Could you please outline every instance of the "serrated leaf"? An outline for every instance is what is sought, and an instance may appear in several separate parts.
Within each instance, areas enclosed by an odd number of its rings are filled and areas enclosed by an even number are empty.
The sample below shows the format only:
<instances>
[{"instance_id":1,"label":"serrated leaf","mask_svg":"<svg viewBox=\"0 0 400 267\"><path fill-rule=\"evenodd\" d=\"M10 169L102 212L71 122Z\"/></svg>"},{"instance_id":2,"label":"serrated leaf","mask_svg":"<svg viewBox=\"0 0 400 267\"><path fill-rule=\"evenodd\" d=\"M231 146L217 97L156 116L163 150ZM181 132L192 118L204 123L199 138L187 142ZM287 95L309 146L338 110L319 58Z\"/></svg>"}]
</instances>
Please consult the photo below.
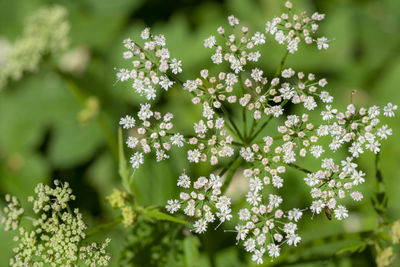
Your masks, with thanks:
<instances>
[{"instance_id":1,"label":"serrated leaf","mask_svg":"<svg viewBox=\"0 0 400 267\"><path fill-rule=\"evenodd\" d=\"M350 243L344 246L337 251L335 252L337 253L334 254L339 255L347 253L350 253L361 252L365 249L367 245L365 241L357 241Z\"/></svg>"},{"instance_id":2,"label":"serrated leaf","mask_svg":"<svg viewBox=\"0 0 400 267\"><path fill-rule=\"evenodd\" d=\"M183 243L184 257L184 266L187 267L198 267L199 259L199 250L200 242L197 236L189 236L184 239Z\"/></svg>"},{"instance_id":3,"label":"serrated leaf","mask_svg":"<svg viewBox=\"0 0 400 267\"><path fill-rule=\"evenodd\" d=\"M143 214L145 216L156 219L161 220L169 221L182 224L189 224L185 221L180 219L178 219L172 216L162 212L156 209L152 209L150 210L145 210Z\"/></svg>"}]
</instances>

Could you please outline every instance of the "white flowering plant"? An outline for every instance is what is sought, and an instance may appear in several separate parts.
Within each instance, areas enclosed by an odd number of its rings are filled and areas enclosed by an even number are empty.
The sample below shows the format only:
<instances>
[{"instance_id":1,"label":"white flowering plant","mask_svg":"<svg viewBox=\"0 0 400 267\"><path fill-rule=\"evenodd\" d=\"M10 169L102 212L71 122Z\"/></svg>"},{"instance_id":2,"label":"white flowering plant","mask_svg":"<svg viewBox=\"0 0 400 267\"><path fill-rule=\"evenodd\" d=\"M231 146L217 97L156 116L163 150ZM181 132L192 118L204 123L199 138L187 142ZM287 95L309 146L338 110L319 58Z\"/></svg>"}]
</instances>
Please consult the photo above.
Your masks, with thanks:
<instances>
[{"instance_id":1,"label":"white flowering plant","mask_svg":"<svg viewBox=\"0 0 400 267\"><path fill-rule=\"evenodd\" d=\"M361 253L368 247L373 249L378 266L387 266L394 261L393 250L400 239L400 220L394 221L388 216L388 198L380 165L381 147L393 133L389 121L394 117L398 107L393 99L389 103L364 107L354 101L359 95L354 90L346 101L334 100L335 90L328 79L289 64L290 59L308 50L311 57L325 57L321 53L335 45L333 37L320 36L319 28L325 18L325 14L297 12L289 0L285 4L285 12L266 21L263 28L256 30L233 15L211 35L205 36L201 43L211 62L193 73L193 69L186 70L184 59L167 45L166 37L147 27L137 37L122 40L124 66L115 68L116 76L115 88L121 88L123 82L133 89L129 92L139 103L119 119L118 139L104 121L104 108L96 96L85 97L80 91L77 73L82 73L80 64L70 65L68 58L75 53L66 53L54 73L62 78L84 106L77 116L83 126L96 118L104 133L110 150L117 160L121 183L111 193L107 185L107 205L118 215L111 220L88 229L79 210L69 203L75 199L69 184L54 180L54 189L40 182L35 189L36 196L28 199L33 205L33 216L25 211L25 202L6 194L1 220L5 231L13 231L16 244L9 265L14 266L107 266L117 262L108 250L114 245L108 237L101 244L91 241L95 234L112 235L110 228L116 226L125 239L123 247L118 247L118 266L204 266L198 253L200 247L207 251L211 267L216 265L211 247L223 238L226 247L237 245L240 257L246 264L272 266L330 259L346 254ZM0 88L15 80L21 79L24 72L37 72L40 60L46 61L49 54L60 52L67 47L69 26L64 7L42 8L28 23L26 32L12 47L0 72ZM376 229L311 239L303 224L323 225L325 229L356 218L355 207L364 205L369 197L377 217ZM353 241L322 257L307 256L307 248L332 241ZM161 206L141 200L144 195L155 195L164 190L172 193ZM190 115L166 109L159 102L171 99ZM146 192L137 185L139 180L152 179L156 174L158 182L165 178L162 185L153 182ZM172 191L164 169L166 165L173 165L175 172ZM363 168L363 157L366 153L375 158L374 168ZM270 59L263 53L270 50L274 54L283 53L278 63ZM375 186L372 196L365 192L367 187ZM32 58L26 66L21 58ZM308 193L292 194L296 191Z\"/></svg>"},{"instance_id":2,"label":"white flowering plant","mask_svg":"<svg viewBox=\"0 0 400 267\"><path fill-rule=\"evenodd\" d=\"M252 31L232 15L228 17L228 25L217 29L216 34L204 39L204 48L212 50L211 61L220 67L217 71L206 69L200 70L200 76L183 82L178 76L184 69L181 60L171 57L164 35L153 35L148 27L140 33L142 41L123 40L126 51L122 56L131 63L130 67L118 69L117 81L131 83L134 91L145 98L137 115L128 115L120 120L121 127L127 130L126 145L133 150L130 159L133 172L154 155L156 161L172 160L170 151L173 146L186 150L187 161L192 164L209 164L216 167L208 176L191 178L184 170L177 180L177 186L184 188L178 198L169 200L165 208L172 214L181 213L192 225L192 231L201 234L208 230L210 224L218 223L217 227L235 217L238 223L234 228L237 243L252 255L251 259L261 265L267 258L274 259L278 257L285 246L296 246L302 241L297 224L302 216L315 216L324 212L328 220L343 220L350 216L345 203L346 197L358 202L363 200L363 193L357 187L365 182L365 173L358 168L357 159L365 153L379 154L382 141L392 135L392 131L387 124L382 123L382 117L393 117L398 107L390 102L384 106L359 107L351 103L343 110L335 106L334 99L330 92L327 79L287 67L286 60L291 54L299 53L303 45L315 46L317 50L327 50L332 40L318 35L319 23L325 18L324 14L315 13L310 16L304 12L299 14L294 13L292 3L288 1L285 5L287 12L273 18L262 31ZM194 105L200 106L202 119L193 123L193 131L187 135L175 129L172 120L173 116L170 112L163 116L147 102L169 90L179 90L190 95ZM285 174L290 167L302 171L303 175L296 179L302 179L310 189L309 206L283 209L281 205L286 200L278 193L285 189ZM274 75L270 77L256 64L263 60L259 48L275 41L284 46L286 51ZM236 212L232 212L231 199L225 194L232 178L237 172L241 172L248 183L248 192L245 197L247 206ZM306 158L314 161L313 167L308 167Z\"/></svg>"}]
</instances>

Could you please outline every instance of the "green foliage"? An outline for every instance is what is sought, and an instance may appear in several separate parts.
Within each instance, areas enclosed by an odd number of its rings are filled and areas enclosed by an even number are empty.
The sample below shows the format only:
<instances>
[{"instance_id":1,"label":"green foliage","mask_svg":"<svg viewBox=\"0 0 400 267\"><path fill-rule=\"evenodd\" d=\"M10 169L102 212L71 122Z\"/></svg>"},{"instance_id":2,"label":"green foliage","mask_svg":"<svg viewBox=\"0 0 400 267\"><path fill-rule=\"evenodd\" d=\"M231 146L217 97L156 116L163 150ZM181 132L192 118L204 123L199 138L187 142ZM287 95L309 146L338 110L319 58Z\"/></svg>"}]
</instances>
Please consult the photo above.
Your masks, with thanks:
<instances>
[{"instance_id":1,"label":"green foliage","mask_svg":"<svg viewBox=\"0 0 400 267\"><path fill-rule=\"evenodd\" d=\"M162 221L150 222L144 220L135 224L132 229L130 234L126 238L126 245L120 258L119 263L122 266L145 266L154 267L163 266L192 267L196 266L196 256L199 252L197 250L199 243L198 237L192 236L185 236L183 233L183 228L174 223Z\"/></svg>"}]
</instances>

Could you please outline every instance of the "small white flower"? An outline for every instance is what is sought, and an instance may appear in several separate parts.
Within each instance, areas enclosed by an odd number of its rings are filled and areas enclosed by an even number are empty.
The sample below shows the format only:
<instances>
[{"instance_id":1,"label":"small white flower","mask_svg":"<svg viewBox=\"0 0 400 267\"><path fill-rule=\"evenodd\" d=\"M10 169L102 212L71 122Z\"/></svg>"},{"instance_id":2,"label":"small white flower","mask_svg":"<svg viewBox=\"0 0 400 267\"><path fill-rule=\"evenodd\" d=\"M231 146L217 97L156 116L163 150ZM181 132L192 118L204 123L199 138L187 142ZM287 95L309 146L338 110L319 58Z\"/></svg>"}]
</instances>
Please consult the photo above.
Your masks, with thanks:
<instances>
[{"instance_id":1,"label":"small white flower","mask_svg":"<svg viewBox=\"0 0 400 267\"><path fill-rule=\"evenodd\" d=\"M168 91L168 90L171 86L172 88L173 82L168 79L167 77L163 76L160 77L160 81L159 83L161 87L167 91Z\"/></svg>"},{"instance_id":2,"label":"small white flower","mask_svg":"<svg viewBox=\"0 0 400 267\"><path fill-rule=\"evenodd\" d=\"M228 17L228 21L231 26L234 26L239 24L239 21L235 16L231 15Z\"/></svg>"},{"instance_id":3,"label":"small white flower","mask_svg":"<svg viewBox=\"0 0 400 267\"><path fill-rule=\"evenodd\" d=\"M363 194L361 192L355 191L356 192L352 192L350 195L353 200L357 201L361 201L363 198Z\"/></svg>"},{"instance_id":4,"label":"small white flower","mask_svg":"<svg viewBox=\"0 0 400 267\"><path fill-rule=\"evenodd\" d=\"M135 152L134 155L131 156L130 161L130 162L132 166L132 168L136 169L139 168L140 165L143 164L144 160L143 158L143 154L139 152Z\"/></svg>"},{"instance_id":5,"label":"small white flower","mask_svg":"<svg viewBox=\"0 0 400 267\"><path fill-rule=\"evenodd\" d=\"M186 89L188 92L192 92L197 89L198 86L196 81L191 80L187 80L183 85L185 91Z\"/></svg>"},{"instance_id":6,"label":"small white flower","mask_svg":"<svg viewBox=\"0 0 400 267\"><path fill-rule=\"evenodd\" d=\"M270 194L269 197L269 204L275 207L276 208L281 204L283 200L281 199L283 198L277 195Z\"/></svg>"},{"instance_id":7,"label":"small white flower","mask_svg":"<svg viewBox=\"0 0 400 267\"><path fill-rule=\"evenodd\" d=\"M398 109L398 106L397 105L393 105L393 104L389 102L383 109L384 109L384 116L393 117L395 116L394 111Z\"/></svg>"},{"instance_id":8,"label":"small white flower","mask_svg":"<svg viewBox=\"0 0 400 267\"><path fill-rule=\"evenodd\" d=\"M287 49L290 53L294 54L294 52L298 50L298 42L294 39L293 39L288 43L287 48Z\"/></svg>"},{"instance_id":9,"label":"small white flower","mask_svg":"<svg viewBox=\"0 0 400 267\"><path fill-rule=\"evenodd\" d=\"M325 49L325 50L328 49L329 46L327 42L328 42L328 39L325 37L320 37L322 38L317 38L316 43L317 41L317 46L318 50Z\"/></svg>"},{"instance_id":10,"label":"small white flower","mask_svg":"<svg viewBox=\"0 0 400 267\"><path fill-rule=\"evenodd\" d=\"M125 129L130 129L134 127L135 126L136 120L131 116L127 115L126 117L120 119L120 120L119 124L124 126L122 127Z\"/></svg>"},{"instance_id":11,"label":"small white flower","mask_svg":"<svg viewBox=\"0 0 400 267\"><path fill-rule=\"evenodd\" d=\"M288 214L288 219L290 220L294 220L296 222L301 218L303 214L302 211L296 208L293 208L295 209L289 211Z\"/></svg>"},{"instance_id":12,"label":"small white flower","mask_svg":"<svg viewBox=\"0 0 400 267\"><path fill-rule=\"evenodd\" d=\"M339 220L340 220L344 219L348 217L348 211L344 206L340 205L334 210L335 218Z\"/></svg>"},{"instance_id":13,"label":"small white flower","mask_svg":"<svg viewBox=\"0 0 400 267\"><path fill-rule=\"evenodd\" d=\"M193 162L198 163L200 158L201 154L198 149L193 149L195 150L189 150L188 153L187 158L189 162Z\"/></svg>"},{"instance_id":14,"label":"small white flower","mask_svg":"<svg viewBox=\"0 0 400 267\"><path fill-rule=\"evenodd\" d=\"M200 234L205 232L207 229L207 221L202 218L198 220L194 223L195 232Z\"/></svg>"},{"instance_id":15,"label":"small white flower","mask_svg":"<svg viewBox=\"0 0 400 267\"><path fill-rule=\"evenodd\" d=\"M181 69L182 65L181 60L177 60L176 58L173 58L171 61L170 65L169 65L173 74L177 74L182 72L182 67Z\"/></svg>"},{"instance_id":16,"label":"small white flower","mask_svg":"<svg viewBox=\"0 0 400 267\"><path fill-rule=\"evenodd\" d=\"M251 39L254 43L254 45L258 45L266 43L265 42L265 38L264 34L260 33L261 32L256 32Z\"/></svg>"},{"instance_id":17,"label":"small white flower","mask_svg":"<svg viewBox=\"0 0 400 267\"><path fill-rule=\"evenodd\" d=\"M144 40L148 39L150 36L150 27L149 29L148 27L144 29L141 33L141 38Z\"/></svg>"},{"instance_id":18,"label":"small white flower","mask_svg":"<svg viewBox=\"0 0 400 267\"><path fill-rule=\"evenodd\" d=\"M266 22L266 26L265 31L268 35L269 32L272 36L273 35L276 33L277 29L275 21L269 22L270 21Z\"/></svg>"},{"instance_id":19,"label":"small white flower","mask_svg":"<svg viewBox=\"0 0 400 267\"><path fill-rule=\"evenodd\" d=\"M283 44L286 39L286 36L284 35L283 31L279 30L281 31L278 31L275 35L275 39L279 44Z\"/></svg>"},{"instance_id":20,"label":"small white flower","mask_svg":"<svg viewBox=\"0 0 400 267\"><path fill-rule=\"evenodd\" d=\"M166 205L166 207L167 211L171 213L172 214L179 210L181 206L178 200L174 199L176 200L169 200L167 201L168 205Z\"/></svg>"},{"instance_id":21,"label":"small white flower","mask_svg":"<svg viewBox=\"0 0 400 267\"><path fill-rule=\"evenodd\" d=\"M170 139L173 145L176 145L178 147L183 147L184 143L184 136L182 134L178 133L174 134L171 138L170 136Z\"/></svg>"},{"instance_id":22,"label":"small white flower","mask_svg":"<svg viewBox=\"0 0 400 267\"><path fill-rule=\"evenodd\" d=\"M318 201L313 201L311 206L310 208L313 213L317 213L317 214L321 213L322 209L325 205L324 204L321 200L316 200Z\"/></svg>"},{"instance_id":23,"label":"small white flower","mask_svg":"<svg viewBox=\"0 0 400 267\"><path fill-rule=\"evenodd\" d=\"M185 174L187 173L183 173L183 174L179 176L178 180L177 185L184 188L189 188L191 184L191 182L190 177Z\"/></svg>"},{"instance_id":24,"label":"small white flower","mask_svg":"<svg viewBox=\"0 0 400 267\"><path fill-rule=\"evenodd\" d=\"M280 253L280 247L274 244L268 244L267 248L269 253L269 255L272 259L273 258L279 257Z\"/></svg>"},{"instance_id":25,"label":"small white flower","mask_svg":"<svg viewBox=\"0 0 400 267\"><path fill-rule=\"evenodd\" d=\"M211 48L216 44L216 40L215 36L212 36L208 37L208 38L204 40L204 47L207 48Z\"/></svg>"},{"instance_id":26,"label":"small white flower","mask_svg":"<svg viewBox=\"0 0 400 267\"><path fill-rule=\"evenodd\" d=\"M292 233L290 233L286 236L287 240L287 244L290 245L298 246L296 245L301 241L301 237L296 234Z\"/></svg>"},{"instance_id":27,"label":"small white flower","mask_svg":"<svg viewBox=\"0 0 400 267\"><path fill-rule=\"evenodd\" d=\"M254 68L252 71L251 76L254 80L258 82L262 80L262 77L263 71L257 68Z\"/></svg>"},{"instance_id":28,"label":"small white flower","mask_svg":"<svg viewBox=\"0 0 400 267\"><path fill-rule=\"evenodd\" d=\"M117 73L116 75L118 80L122 82L123 82L129 79L130 77L130 71L127 69L120 69Z\"/></svg>"},{"instance_id":29,"label":"small white flower","mask_svg":"<svg viewBox=\"0 0 400 267\"><path fill-rule=\"evenodd\" d=\"M129 136L127 141L126 142L126 143L128 147L133 149L134 148L136 147L139 142L137 138L130 136Z\"/></svg>"},{"instance_id":30,"label":"small white flower","mask_svg":"<svg viewBox=\"0 0 400 267\"><path fill-rule=\"evenodd\" d=\"M146 103L144 104L140 104L140 111L138 112L138 116L140 120L144 121L148 119L152 116L153 116L153 112L149 109L151 108L150 104Z\"/></svg>"},{"instance_id":31,"label":"small white flower","mask_svg":"<svg viewBox=\"0 0 400 267\"><path fill-rule=\"evenodd\" d=\"M252 261L254 261L258 264L262 264L263 262L263 256L265 252L265 250L263 247L258 250L255 250L254 253L252 257ZM279 255L279 247L278 249L278 257ZM271 257L271 249L269 253L270 255ZM274 254L275 256L275 251Z\"/></svg>"},{"instance_id":32,"label":"small white flower","mask_svg":"<svg viewBox=\"0 0 400 267\"><path fill-rule=\"evenodd\" d=\"M319 145L315 145L317 146L313 146L310 148L310 152L315 158L319 158L324 151L323 147Z\"/></svg>"}]
</instances>

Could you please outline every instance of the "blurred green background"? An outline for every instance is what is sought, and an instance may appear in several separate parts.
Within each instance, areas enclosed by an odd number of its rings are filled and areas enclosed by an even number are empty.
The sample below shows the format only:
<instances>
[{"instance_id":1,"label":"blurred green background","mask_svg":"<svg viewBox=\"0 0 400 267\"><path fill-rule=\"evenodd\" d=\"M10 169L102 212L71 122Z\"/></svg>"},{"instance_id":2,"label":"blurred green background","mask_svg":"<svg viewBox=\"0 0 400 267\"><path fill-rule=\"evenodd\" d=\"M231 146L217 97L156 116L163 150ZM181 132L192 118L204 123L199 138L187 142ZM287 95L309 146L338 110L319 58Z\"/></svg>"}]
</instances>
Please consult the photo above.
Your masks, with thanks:
<instances>
[{"instance_id":1,"label":"blurred green background","mask_svg":"<svg viewBox=\"0 0 400 267\"><path fill-rule=\"evenodd\" d=\"M270 0L224 0L218 1L174 0L82 0L78 1L0 0L0 63L5 48L21 36L27 18L39 8L56 4L66 7L71 25L68 51L44 57L37 73L27 73L18 81L10 81L0 93L0 196L10 193L24 199L31 194L36 183L58 179L69 182L77 197L74 205L80 208L90 226L109 220L117 213L109 208L104 198L116 187L121 187L117 169L115 141L119 118L127 114L135 113L139 102L143 101L128 84L116 83L114 67L129 66L122 58L122 40L128 37L138 39L140 31L147 25L156 33L164 33L172 56L183 60L183 79L193 79L201 69L210 67L210 51L203 48L203 40L215 31L219 25L225 25L227 15L234 14L251 29L262 31L267 20L282 13L284 1ZM337 104L343 106L350 102L350 91L357 90L352 101L359 105L384 105L389 101L400 106L400 1L396 0L298 0L294 0L295 10L326 13L326 20L321 23L319 34L333 40L328 51L318 51L314 48L301 47L295 55L290 55L286 64L297 71L312 72L328 79L330 92L335 96ZM356 205L350 204L351 216L345 222L329 221L318 215L314 220L304 219L300 225L300 232L304 241L339 233L345 233L374 229L377 217L369 201L375 187L374 156L368 153L358 162L367 173L367 183L363 186L364 200ZM205 166L193 167L184 162L184 154L177 152L173 159L161 163L155 168L149 159L136 175L136 183L140 192L139 197L143 205L164 205L167 199L177 196L175 180L184 167L198 174L205 174L209 171ZM212 230L200 238L199 266L247 266L249 259L242 249L235 245L235 235ZM381 156L383 175L387 184L389 199L388 213L391 219L400 218L400 166L400 119L386 120L393 129L393 137L383 143ZM174 112L176 128L190 131L192 121L200 118L197 107L193 107L187 95L177 86L154 101L158 110ZM375 266L375 251L370 247L360 253L302 263L295 266ZM305 207L310 201L307 187L302 185L303 174L293 171L287 176L284 194L287 206ZM272 76L285 48L276 45L269 37L269 46L262 50L261 68ZM126 244L125 235L131 230L120 227L104 235L111 237L112 266L130 266L117 261ZM312 248L298 248L302 256L311 254L330 255L344 244L331 241ZM0 231L0 266L7 266L13 244L11 234ZM84 112L97 102L99 109L87 118ZM145 247L150 240L139 240L136 244ZM135 266L151 266L151 263L139 263ZM244 193L230 188L237 196ZM224 228L233 229L234 224L227 224ZM154 237L154 246L159 245L158 240Z\"/></svg>"}]
</instances>

